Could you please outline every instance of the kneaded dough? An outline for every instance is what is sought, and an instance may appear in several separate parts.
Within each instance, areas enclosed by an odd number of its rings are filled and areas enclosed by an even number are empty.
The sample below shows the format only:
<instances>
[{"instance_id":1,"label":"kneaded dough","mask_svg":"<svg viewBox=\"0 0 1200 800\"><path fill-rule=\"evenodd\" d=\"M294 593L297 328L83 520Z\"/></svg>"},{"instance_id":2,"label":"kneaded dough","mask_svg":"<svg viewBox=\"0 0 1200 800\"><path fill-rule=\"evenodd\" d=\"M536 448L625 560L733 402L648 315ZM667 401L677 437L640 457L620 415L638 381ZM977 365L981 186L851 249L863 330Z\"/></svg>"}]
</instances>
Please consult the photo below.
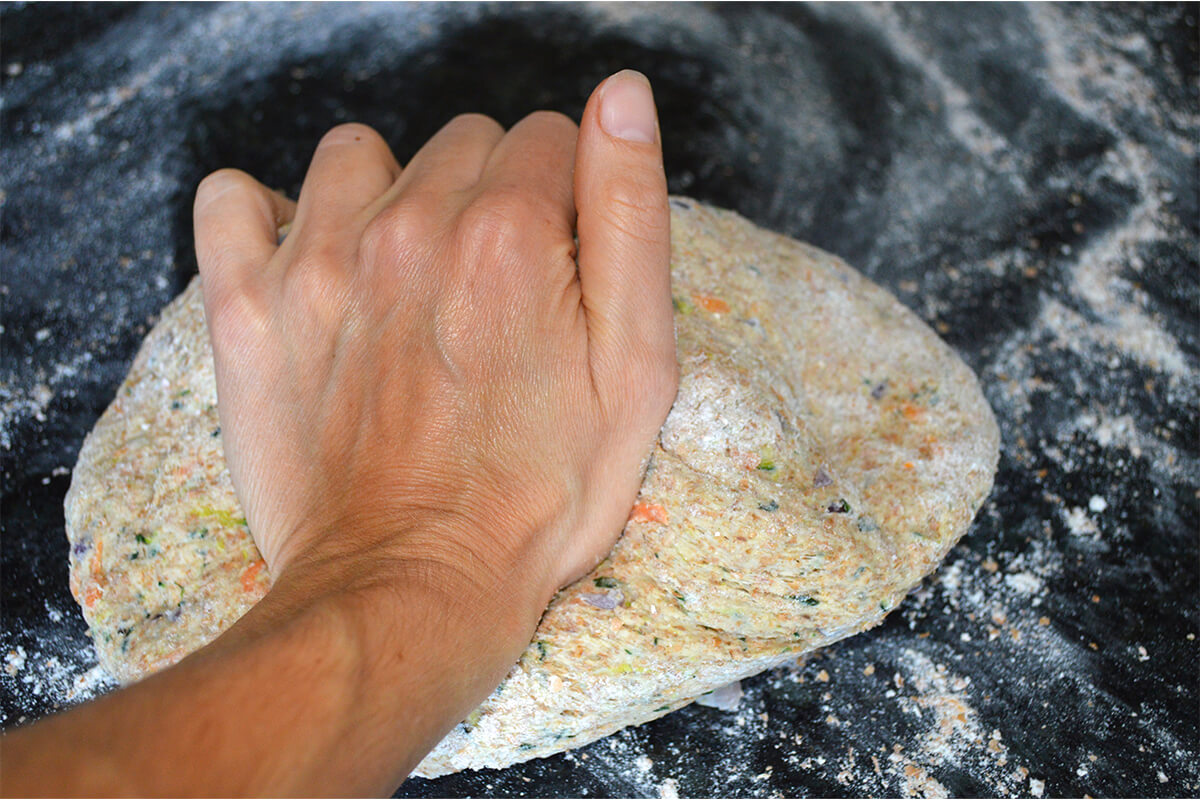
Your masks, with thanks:
<instances>
[{"instance_id":1,"label":"kneaded dough","mask_svg":"<svg viewBox=\"0 0 1200 800\"><path fill-rule=\"evenodd\" d=\"M620 540L604 563L553 598L529 646L502 685L428 755L414 774L435 776L469 768L499 767L569 749L684 706L701 694L877 624L965 532L991 487L998 457L998 427L971 371L934 333L892 296L828 253L757 227L735 214L683 198L672 198L672 274L681 376L678 396L653 453L639 498ZM180 659L218 635L263 596L271 584L235 497L222 455L212 360L197 279L164 310L113 402L84 443L65 503L72 592L81 605L103 666L123 682L133 681Z\"/></svg>"}]
</instances>

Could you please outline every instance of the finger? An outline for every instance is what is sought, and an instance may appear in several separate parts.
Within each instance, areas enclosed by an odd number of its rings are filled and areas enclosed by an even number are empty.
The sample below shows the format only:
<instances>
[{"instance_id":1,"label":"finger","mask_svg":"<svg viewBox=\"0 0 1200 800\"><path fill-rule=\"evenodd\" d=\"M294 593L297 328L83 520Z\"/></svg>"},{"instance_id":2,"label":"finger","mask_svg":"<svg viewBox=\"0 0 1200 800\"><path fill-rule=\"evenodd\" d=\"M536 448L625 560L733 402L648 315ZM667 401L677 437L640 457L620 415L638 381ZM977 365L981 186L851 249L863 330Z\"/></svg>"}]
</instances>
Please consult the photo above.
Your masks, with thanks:
<instances>
[{"instance_id":1,"label":"finger","mask_svg":"<svg viewBox=\"0 0 1200 800\"><path fill-rule=\"evenodd\" d=\"M475 185L494 148L504 135L504 129L494 120L482 114L461 114L442 127L413 157L400 179L389 193L389 200L405 192L430 190L438 194L464 190Z\"/></svg>"},{"instance_id":2,"label":"finger","mask_svg":"<svg viewBox=\"0 0 1200 800\"><path fill-rule=\"evenodd\" d=\"M496 193L519 199L525 216L531 223L546 224L570 244L574 232L575 216L573 173L578 127L569 117L556 112L540 111L525 117L506 134L492 151L477 185L480 193Z\"/></svg>"},{"instance_id":3,"label":"finger","mask_svg":"<svg viewBox=\"0 0 1200 800\"><path fill-rule=\"evenodd\" d=\"M326 233L343 233L365 224L366 218L363 212L392 186L401 173L401 169L386 142L373 128L357 123L347 123L333 128L323 136L317 147L300 192L295 227L304 236Z\"/></svg>"},{"instance_id":4,"label":"finger","mask_svg":"<svg viewBox=\"0 0 1200 800\"><path fill-rule=\"evenodd\" d=\"M633 367L652 374L638 377L649 381L658 372L674 374L675 362L673 317L670 293L670 218L657 117L649 81L639 73L627 70L608 78L590 97L581 122L575 165L575 200L578 212L579 274L588 320L589 345L594 369L608 370L610 379L629 372L631 355L646 361Z\"/></svg>"},{"instance_id":5,"label":"finger","mask_svg":"<svg viewBox=\"0 0 1200 800\"><path fill-rule=\"evenodd\" d=\"M278 244L279 230L292 222L296 212L296 204L282 195L269 189L246 173L232 169L222 169L206 177L198 187L193 209L196 255L206 294L224 293L242 286L248 277L257 274L275 253Z\"/></svg>"}]
</instances>

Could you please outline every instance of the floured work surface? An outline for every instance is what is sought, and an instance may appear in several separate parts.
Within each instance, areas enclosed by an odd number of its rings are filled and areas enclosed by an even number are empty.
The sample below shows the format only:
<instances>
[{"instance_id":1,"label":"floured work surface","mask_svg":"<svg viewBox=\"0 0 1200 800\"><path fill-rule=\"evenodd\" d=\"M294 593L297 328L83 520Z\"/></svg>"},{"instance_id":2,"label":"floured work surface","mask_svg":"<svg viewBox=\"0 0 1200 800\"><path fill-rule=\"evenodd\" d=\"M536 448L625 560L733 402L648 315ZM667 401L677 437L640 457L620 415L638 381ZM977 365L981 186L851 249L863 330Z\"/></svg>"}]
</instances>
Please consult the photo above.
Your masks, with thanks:
<instances>
[{"instance_id":1,"label":"floured work surface","mask_svg":"<svg viewBox=\"0 0 1200 800\"><path fill-rule=\"evenodd\" d=\"M672 271L681 374L680 387L626 530L608 560L554 598L529 647L504 683L424 760L415 774L433 776L468 768L496 767L569 749L676 709L705 692L877 624L964 533L990 488L998 456L997 426L971 372L924 324L887 293L829 254L754 226L737 215L678 197L672 200ZM103 665L125 682L175 662L224 630L266 592L270 582L247 529L223 463L213 375L198 282L193 281L150 333L124 385L83 446L66 501L72 591L82 606Z\"/></svg>"}]
</instances>

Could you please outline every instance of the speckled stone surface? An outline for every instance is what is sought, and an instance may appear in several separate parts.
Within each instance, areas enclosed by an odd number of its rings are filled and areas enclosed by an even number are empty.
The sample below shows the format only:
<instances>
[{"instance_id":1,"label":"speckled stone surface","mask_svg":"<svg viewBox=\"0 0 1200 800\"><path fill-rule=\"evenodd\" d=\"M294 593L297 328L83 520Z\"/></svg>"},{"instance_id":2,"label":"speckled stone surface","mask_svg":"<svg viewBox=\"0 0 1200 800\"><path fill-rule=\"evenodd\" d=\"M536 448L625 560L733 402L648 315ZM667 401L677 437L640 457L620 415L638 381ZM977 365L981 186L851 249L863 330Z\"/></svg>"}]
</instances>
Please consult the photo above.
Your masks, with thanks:
<instances>
[{"instance_id":1,"label":"speckled stone surface","mask_svg":"<svg viewBox=\"0 0 1200 800\"><path fill-rule=\"evenodd\" d=\"M194 270L188 216L195 182L217 166L236 165L293 192L320 132L353 118L378 126L403 160L454 112L478 109L509 125L536 107L578 113L595 82L624 65L646 71L658 90L670 186L838 254L893 292L943 335L978 373L1001 425L1003 448L997 486L974 528L940 571L879 628L793 666L749 680L734 711L695 706L571 753L505 770L406 782L398 793L413 796L1108 795L1193 796L1200 792L1200 691L1197 686L1200 498L1200 317L1197 14L1194 6L671 6L284 5L74 6L0 5L0 457L3 471L0 711L5 728L107 689L68 589L61 502L80 443L118 386L148 325Z\"/></svg>"}]
</instances>

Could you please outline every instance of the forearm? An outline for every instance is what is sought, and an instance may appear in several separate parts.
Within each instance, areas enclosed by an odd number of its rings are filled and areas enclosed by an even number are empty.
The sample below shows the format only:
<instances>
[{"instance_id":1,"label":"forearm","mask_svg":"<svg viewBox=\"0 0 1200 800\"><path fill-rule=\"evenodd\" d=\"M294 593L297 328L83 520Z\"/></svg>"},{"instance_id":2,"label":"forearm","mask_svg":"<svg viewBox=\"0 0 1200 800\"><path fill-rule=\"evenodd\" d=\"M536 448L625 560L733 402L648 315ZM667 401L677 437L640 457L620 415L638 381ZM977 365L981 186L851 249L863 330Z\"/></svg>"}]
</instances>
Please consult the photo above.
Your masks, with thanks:
<instances>
[{"instance_id":1,"label":"forearm","mask_svg":"<svg viewBox=\"0 0 1200 800\"><path fill-rule=\"evenodd\" d=\"M390 793L450 727L468 714L504 676L532 634L537 618L536 599L506 603L488 587L460 582L455 572L403 564L349 591L335 585L339 573L286 579L224 636L181 663L134 686L5 737L5 794L118 794L171 795L310 794L330 795Z\"/></svg>"}]
</instances>

